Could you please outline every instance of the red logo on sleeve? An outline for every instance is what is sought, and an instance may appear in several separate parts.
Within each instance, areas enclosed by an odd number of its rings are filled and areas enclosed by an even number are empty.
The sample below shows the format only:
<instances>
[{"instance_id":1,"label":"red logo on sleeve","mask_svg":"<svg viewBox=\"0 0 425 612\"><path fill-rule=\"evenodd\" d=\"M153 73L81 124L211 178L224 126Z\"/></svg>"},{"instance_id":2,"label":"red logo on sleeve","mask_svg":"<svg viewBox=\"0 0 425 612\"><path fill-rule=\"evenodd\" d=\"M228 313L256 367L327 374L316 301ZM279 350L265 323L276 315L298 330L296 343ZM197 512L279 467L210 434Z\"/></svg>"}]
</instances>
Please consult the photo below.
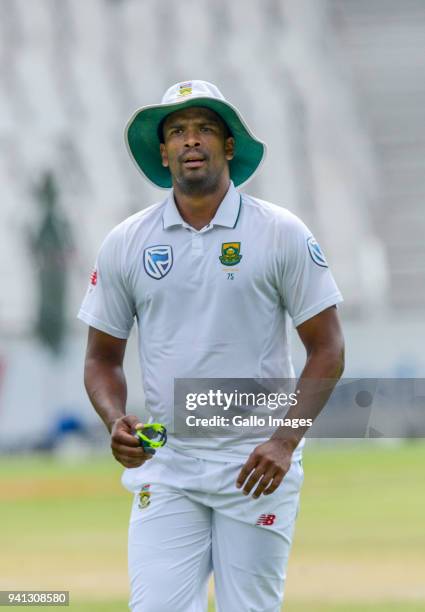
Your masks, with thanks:
<instances>
[{"instance_id":1,"label":"red logo on sleeve","mask_svg":"<svg viewBox=\"0 0 425 612\"><path fill-rule=\"evenodd\" d=\"M98 270L94 269L90 276L90 281L91 285L95 286L97 283L97 271Z\"/></svg>"},{"instance_id":2,"label":"red logo on sleeve","mask_svg":"<svg viewBox=\"0 0 425 612\"><path fill-rule=\"evenodd\" d=\"M261 514L258 519L256 523L256 525L269 526L273 525L277 516L274 514Z\"/></svg>"}]
</instances>

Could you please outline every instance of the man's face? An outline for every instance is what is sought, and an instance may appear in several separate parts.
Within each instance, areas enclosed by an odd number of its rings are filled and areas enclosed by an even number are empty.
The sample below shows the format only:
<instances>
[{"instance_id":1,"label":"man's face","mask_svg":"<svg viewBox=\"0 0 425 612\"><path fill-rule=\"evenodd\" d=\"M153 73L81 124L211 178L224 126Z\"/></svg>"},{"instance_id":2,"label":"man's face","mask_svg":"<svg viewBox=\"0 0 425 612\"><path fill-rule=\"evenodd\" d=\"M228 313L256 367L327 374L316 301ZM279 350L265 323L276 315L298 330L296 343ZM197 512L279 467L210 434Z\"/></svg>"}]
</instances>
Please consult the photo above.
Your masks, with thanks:
<instances>
[{"instance_id":1,"label":"man's face","mask_svg":"<svg viewBox=\"0 0 425 612\"><path fill-rule=\"evenodd\" d=\"M163 129L164 142L160 146L160 150L163 166L168 167L173 178L173 183L177 184L181 191L188 194L201 194L214 192L224 179L229 179L228 161L233 158L234 146L234 139L228 136L226 126L222 119L212 110L201 107L192 107L169 115L164 122Z\"/></svg>"}]
</instances>

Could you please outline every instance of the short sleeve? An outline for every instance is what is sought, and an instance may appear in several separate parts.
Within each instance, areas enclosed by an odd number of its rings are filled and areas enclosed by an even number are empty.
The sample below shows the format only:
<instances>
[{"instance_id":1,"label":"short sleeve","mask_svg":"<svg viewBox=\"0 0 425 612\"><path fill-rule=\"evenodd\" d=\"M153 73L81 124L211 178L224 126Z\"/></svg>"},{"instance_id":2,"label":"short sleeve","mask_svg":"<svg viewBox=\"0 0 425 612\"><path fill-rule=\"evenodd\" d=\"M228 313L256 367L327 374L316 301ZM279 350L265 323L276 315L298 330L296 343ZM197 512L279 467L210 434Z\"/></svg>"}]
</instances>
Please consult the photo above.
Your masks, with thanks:
<instances>
[{"instance_id":1,"label":"short sleeve","mask_svg":"<svg viewBox=\"0 0 425 612\"><path fill-rule=\"evenodd\" d=\"M87 324L99 330L121 339L128 339L134 321L135 311L133 299L126 285L122 260L122 241L119 234L114 229L107 237L102 245L97 257L94 269L90 277L89 285L85 296L78 314L78 318Z\"/></svg>"},{"instance_id":2,"label":"short sleeve","mask_svg":"<svg viewBox=\"0 0 425 612\"><path fill-rule=\"evenodd\" d=\"M284 304L296 327L327 308L343 301L342 296L330 271L324 254L309 229L295 215L291 215L290 221L286 225L285 230L280 233L279 248L281 259L281 263L279 276L281 296Z\"/></svg>"}]
</instances>

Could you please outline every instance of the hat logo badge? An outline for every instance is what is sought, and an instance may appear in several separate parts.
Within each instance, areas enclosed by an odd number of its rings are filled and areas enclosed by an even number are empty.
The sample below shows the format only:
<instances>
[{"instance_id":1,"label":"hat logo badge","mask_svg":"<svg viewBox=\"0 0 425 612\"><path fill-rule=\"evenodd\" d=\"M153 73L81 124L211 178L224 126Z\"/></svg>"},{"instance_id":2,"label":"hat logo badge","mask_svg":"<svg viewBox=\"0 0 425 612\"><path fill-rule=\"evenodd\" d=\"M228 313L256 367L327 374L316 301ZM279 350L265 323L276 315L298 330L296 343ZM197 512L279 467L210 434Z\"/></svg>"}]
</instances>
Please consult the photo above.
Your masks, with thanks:
<instances>
[{"instance_id":1,"label":"hat logo badge","mask_svg":"<svg viewBox=\"0 0 425 612\"><path fill-rule=\"evenodd\" d=\"M183 97L184 96L191 95L192 93L192 82L186 82L179 85L179 96Z\"/></svg>"}]
</instances>

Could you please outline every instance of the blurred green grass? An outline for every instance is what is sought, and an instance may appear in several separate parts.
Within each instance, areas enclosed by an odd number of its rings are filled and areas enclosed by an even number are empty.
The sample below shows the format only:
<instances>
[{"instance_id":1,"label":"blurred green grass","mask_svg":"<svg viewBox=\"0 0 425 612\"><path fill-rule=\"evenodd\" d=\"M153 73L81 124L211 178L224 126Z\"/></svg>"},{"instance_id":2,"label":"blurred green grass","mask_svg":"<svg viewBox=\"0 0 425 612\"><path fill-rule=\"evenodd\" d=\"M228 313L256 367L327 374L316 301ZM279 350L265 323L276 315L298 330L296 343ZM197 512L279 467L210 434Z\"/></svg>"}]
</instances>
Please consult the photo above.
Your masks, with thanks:
<instances>
[{"instance_id":1,"label":"blurred green grass","mask_svg":"<svg viewBox=\"0 0 425 612\"><path fill-rule=\"evenodd\" d=\"M425 527L425 489L423 485L423 467L425 463L425 445L421 443L402 444L386 446L365 443L357 445L313 446L305 451L305 479L301 506L288 573L285 612L402 612L425 611ZM71 609L77 612L116 612L127 610L126 540L131 498L120 486L121 467L108 457L85 459L75 463L60 462L52 457L1 457L0 462L0 522L1 528L0 589L65 589L71 592Z\"/></svg>"},{"instance_id":2,"label":"blurred green grass","mask_svg":"<svg viewBox=\"0 0 425 612\"><path fill-rule=\"evenodd\" d=\"M424 604L418 603L394 603L388 602L372 604L363 603L357 604L342 603L340 604L323 604L307 601L299 604L295 604L288 602L283 608L283 612L424 612L425 608ZM76 612L118 612L128 610L125 606L125 601L115 601L117 602L103 603L85 602L70 606ZM214 612L215 609L212 603L207 612ZM59 608L53 608L53 610L59 610Z\"/></svg>"}]
</instances>

